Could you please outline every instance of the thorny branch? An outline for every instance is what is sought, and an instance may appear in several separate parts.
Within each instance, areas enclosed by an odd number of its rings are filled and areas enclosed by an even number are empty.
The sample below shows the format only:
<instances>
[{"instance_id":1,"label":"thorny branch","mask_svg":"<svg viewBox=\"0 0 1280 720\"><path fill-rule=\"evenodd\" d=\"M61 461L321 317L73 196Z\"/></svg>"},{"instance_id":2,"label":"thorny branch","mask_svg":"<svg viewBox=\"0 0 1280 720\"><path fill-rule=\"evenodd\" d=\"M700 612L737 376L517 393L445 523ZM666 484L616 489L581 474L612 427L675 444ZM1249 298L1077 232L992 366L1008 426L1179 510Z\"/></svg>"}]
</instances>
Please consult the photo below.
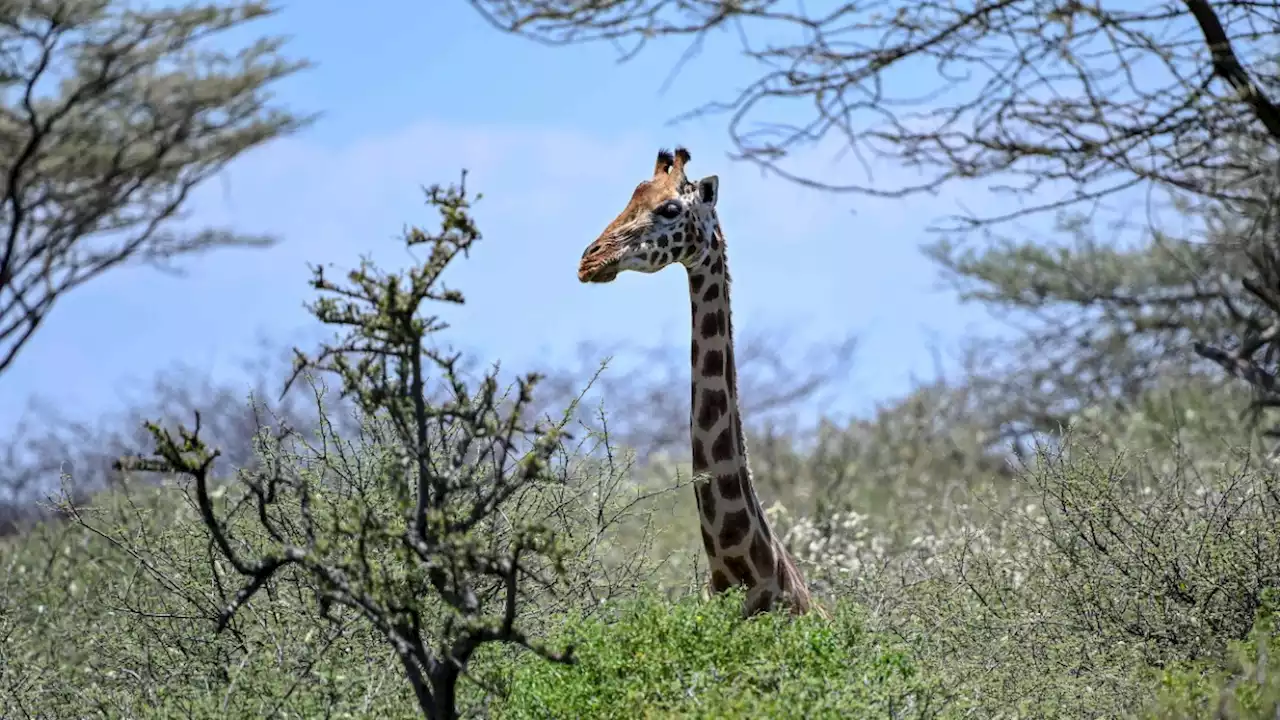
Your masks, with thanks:
<instances>
[{"instance_id":1,"label":"thorny branch","mask_svg":"<svg viewBox=\"0 0 1280 720\"><path fill-rule=\"evenodd\" d=\"M304 373L331 373L341 381L343 397L353 401L373 437L354 447L321 428L326 446L315 462L287 461L292 434L259 432L262 456L279 459L238 474L263 542L254 542L245 530L233 539L232 523L219 517L209 490L211 468L218 455L201 442L199 414L193 431L179 430L178 438L157 424L147 424L156 444L156 458L124 461L123 467L193 476L197 507L214 545L243 581L215 620L220 631L260 592L290 571L308 578L321 612L328 618L334 607L350 609L378 629L398 655L426 718L456 718L456 685L477 648L488 642L515 643L555 662L572 662L572 647L557 653L532 640L519 626L520 601L529 582L546 587L563 568L560 548L545 526L501 518L501 507L518 492L556 480L550 462L560 445L572 406L559 424L525 424L536 376L520 378L513 399L501 392L494 369L480 380L478 390L468 386L457 369L458 356L428 348L427 335L446 327L438 318L421 316L423 301L462 303L462 296L438 281L449 262L467 252L480 235L471 220L464 176L463 186L427 189L428 200L444 217L442 231L432 236L414 228L404 239L411 249L427 247L427 258L401 274L382 273L366 261L341 284L327 279L322 268L315 268L312 285L322 296L309 307L319 320L345 333L311 357L298 351L292 383ZM443 400L429 400L428 384L437 379L444 387ZM491 525L500 521L515 528L496 543ZM352 469L352 456L371 456L372 464ZM266 544L253 560L243 548Z\"/></svg>"}]
</instances>

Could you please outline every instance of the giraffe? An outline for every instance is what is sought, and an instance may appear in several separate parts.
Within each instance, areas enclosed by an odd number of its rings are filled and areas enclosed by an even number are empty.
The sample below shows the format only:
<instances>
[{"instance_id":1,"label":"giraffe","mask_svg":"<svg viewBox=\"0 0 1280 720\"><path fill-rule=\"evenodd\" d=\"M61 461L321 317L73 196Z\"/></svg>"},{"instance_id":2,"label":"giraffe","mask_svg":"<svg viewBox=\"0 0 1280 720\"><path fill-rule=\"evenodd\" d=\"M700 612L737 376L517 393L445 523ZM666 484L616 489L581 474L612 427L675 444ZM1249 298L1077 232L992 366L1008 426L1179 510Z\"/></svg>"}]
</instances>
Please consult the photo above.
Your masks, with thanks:
<instances>
[{"instance_id":1,"label":"giraffe","mask_svg":"<svg viewBox=\"0 0 1280 720\"><path fill-rule=\"evenodd\" d=\"M684 173L691 156L684 147L673 151L659 150L652 177L638 184L625 208L583 252L577 276L582 283L609 283L625 270L653 273L677 262L686 267L692 312L692 395L690 423L695 500L700 520L702 542L709 561L711 593L721 593L735 585L746 586L745 617L783 605L797 615L816 609L801 571L770 526L753 487L738 401L730 299L730 282L724 237L717 214L718 177L714 175L691 182Z\"/></svg>"}]
</instances>

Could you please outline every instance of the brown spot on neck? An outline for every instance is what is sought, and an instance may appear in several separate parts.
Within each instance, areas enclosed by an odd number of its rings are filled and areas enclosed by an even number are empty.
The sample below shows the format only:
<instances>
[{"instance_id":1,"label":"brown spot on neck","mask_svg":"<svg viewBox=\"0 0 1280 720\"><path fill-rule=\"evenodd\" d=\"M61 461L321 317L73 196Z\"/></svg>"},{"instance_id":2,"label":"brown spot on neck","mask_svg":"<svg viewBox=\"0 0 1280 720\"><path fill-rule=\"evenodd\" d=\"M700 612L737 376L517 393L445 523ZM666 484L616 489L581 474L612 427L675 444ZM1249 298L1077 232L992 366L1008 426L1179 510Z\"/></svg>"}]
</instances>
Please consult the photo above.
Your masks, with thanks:
<instances>
[{"instance_id":1,"label":"brown spot on neck","mask_svg":"<svg viewBox=\"0 0 1280 720\"><path fill-rule=\"evenodd\" d=\"M734 582L753 587L760 581L773 582L777 560L774 551L776 540L752 486L737 395L728 271L722 243L707 261L689 270L692 323L691 363L692 385L690 425L694 474L699 477L694 489L701 518L703 540L713 567L721 567Z\"/></svg>"},{"instance_id":2,"label":"brown spot on neck","mask_svg":"<svg viewBox=\"0 0 1280 720\"><path fill-rule=\"evenodd\" d=\"M736 371L732 349L732 326L729 281L722 244L719 250L713 251L708 264L694 267L688 270L692 321L691 358L691 435L695 473L736 474L747 465L736 383Z\"/></svg>"}]
</instances>

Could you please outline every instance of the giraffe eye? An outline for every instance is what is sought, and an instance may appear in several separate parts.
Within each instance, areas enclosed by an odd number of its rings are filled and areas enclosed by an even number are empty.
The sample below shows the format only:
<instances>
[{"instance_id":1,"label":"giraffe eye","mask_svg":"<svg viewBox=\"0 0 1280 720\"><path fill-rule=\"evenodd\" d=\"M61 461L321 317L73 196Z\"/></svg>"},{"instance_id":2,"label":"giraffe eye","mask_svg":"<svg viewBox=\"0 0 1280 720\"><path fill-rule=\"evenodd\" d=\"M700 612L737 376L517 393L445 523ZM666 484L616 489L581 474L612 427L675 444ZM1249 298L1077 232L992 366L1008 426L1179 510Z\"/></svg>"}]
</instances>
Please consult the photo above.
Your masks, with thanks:
<instances>
[{"instance_id":1,"label":"giraffe eye","mask_svg":"<svg viewBox=\"0 0 1280 720\"><path fill-rule=\"evenodd\" d=\"M680 205L672 200L660 206L656 209L657 214L668 219L672 219L679 215L680 211Z\"/></svg>"}]
</instances>

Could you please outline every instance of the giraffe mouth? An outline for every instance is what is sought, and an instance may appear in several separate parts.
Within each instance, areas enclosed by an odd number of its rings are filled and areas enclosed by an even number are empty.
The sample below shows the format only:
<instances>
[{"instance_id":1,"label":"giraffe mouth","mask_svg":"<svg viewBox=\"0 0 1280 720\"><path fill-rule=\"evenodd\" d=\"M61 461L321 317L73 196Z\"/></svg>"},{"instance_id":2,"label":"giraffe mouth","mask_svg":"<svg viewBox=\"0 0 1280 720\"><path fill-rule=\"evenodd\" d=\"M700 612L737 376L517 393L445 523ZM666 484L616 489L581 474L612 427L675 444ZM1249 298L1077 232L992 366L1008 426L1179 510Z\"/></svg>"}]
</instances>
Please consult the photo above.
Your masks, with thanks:
<instances>
[{"instance_id":1,"label":"giraffe mouth","mask_svg":"<svg viewBox=\"0 0 1280 720\"><path fill-rule=\"evenodd\" d=\"M593 267L585 267L580 270L579 275L580 281L584 283L607 283L613 281L619 273L619 260L615 259L597 265Z\"/></svg>"}]
</instances>

